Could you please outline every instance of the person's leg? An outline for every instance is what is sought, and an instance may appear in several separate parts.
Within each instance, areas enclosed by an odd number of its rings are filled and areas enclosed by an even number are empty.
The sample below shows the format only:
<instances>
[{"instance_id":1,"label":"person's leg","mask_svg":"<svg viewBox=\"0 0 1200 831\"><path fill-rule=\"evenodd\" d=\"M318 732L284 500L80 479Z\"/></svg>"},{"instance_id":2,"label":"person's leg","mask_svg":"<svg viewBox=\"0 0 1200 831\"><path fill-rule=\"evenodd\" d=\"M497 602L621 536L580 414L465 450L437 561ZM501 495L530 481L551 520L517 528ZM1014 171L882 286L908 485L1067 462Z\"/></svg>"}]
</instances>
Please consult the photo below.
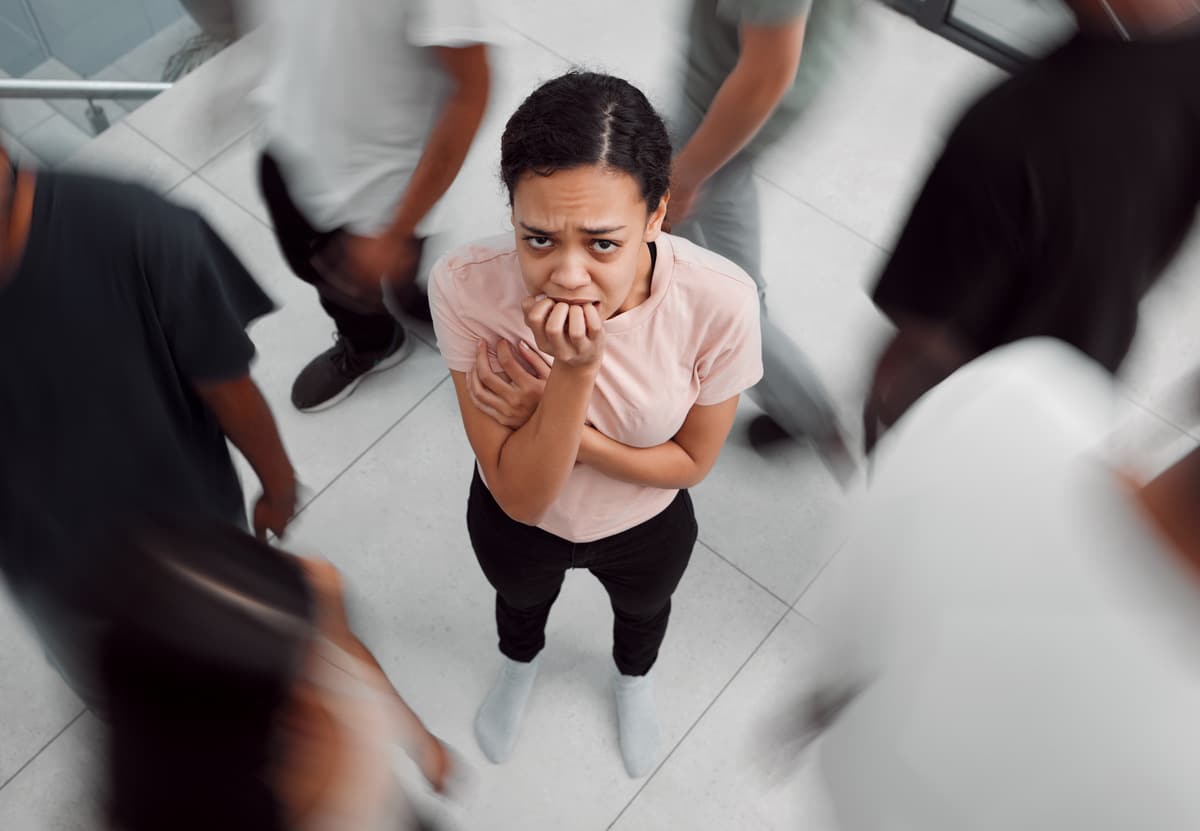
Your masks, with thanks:
<instances>
[{"instance_id":1,"label":"person's leg","mask_svg":"<svg viewBox=\"0 0 1200 831\"><path fill-rule=\"evenodd\" d=\"M815 371L801 350L773 321L767 313L766 284L761 262L761 215L753 173L753 159L743 154L734 158L708 182L697 201L694 216L681 225L680 234L739 265L757 284L760 297L764 373L762 381L749 392L750 397L789 436L811 438L820 445L832 441L840 442L840 429L828 395Z\"/></svg>"},{"instance_id":2,"label":"person's leg","mask_svg":"<svg viewBox=\"0 0 1200 831\"><path fill-rule=\"evenodd\" d=\"M614 613L613 656L618 672L613 685L617 704L620 746L627 771L633 778L648 774L658 760L661 737L649 672L656 661L666 633L671 609L671 597L688 565L697 537L697 526L689 493L682 490L670 506L656 517L635 528L589 546L590 569L607 590Z\"/></svg>"},{"instance_id":3,"label":"person's leg","mask_svg":"<svg viewBox=\"0 0 1200 831\"><path fill-rule=\"evenodd\" d=\"M403 328L391 315L383 304L382 291L375 297L352 296L330 281L314 263L336 261L340 232L315 229L292 200L280 166L268 152L260 158L259 175L260 186L282 252L290 268L298 278L314 286L323 308L334 322L339 336L335 345L312 360L299 374L292 388L292 402L301 411L310 412L330 407L348 397L366 375L397 365L412 352Z\"/></svg>"},{"instance_id":4,"label":"person's leg","mask_svg":"<svg viewBox=\"0 0 1200 831\"><path fill-rule=\"evenodd\" d=\"M570 560L571 544L546 532L517 522L506 515L492 496L476 470L472 481L467 520L471 542L484 575L496 591L495 609L500 650L504 658L500 672L477 714L475 730L481 749L492 762L501 763L511 755L537 671L537 657L545 645L545 628L550 610L558 596Z\"/></svg>"}]
</instances>

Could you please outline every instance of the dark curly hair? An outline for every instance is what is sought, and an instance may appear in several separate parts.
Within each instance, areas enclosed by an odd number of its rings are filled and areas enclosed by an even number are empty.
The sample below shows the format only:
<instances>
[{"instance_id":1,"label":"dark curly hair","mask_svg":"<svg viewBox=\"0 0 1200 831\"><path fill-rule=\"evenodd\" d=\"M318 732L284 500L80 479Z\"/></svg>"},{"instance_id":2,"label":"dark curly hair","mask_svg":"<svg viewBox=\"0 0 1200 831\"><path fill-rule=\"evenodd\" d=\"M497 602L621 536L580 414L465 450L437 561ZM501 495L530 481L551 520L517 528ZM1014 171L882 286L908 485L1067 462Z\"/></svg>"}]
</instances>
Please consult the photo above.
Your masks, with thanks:
<instances>
[{"instance_id":1,"label":"dark curly hair","mask_svg":"<svg viewBox=\"0 0 1200 831\"><path fill-rule=\"evenodd\" d=\"M672 149L664 122L642 92L624 79L604 74L574 70L543 84L526 98L507 123L501 142L501 174L511 202L517 181L529 171L545 176L560 170L596 164L627 173L635 178L650 212L656 210L670 183Z\"/></svg>"}]
</instances>

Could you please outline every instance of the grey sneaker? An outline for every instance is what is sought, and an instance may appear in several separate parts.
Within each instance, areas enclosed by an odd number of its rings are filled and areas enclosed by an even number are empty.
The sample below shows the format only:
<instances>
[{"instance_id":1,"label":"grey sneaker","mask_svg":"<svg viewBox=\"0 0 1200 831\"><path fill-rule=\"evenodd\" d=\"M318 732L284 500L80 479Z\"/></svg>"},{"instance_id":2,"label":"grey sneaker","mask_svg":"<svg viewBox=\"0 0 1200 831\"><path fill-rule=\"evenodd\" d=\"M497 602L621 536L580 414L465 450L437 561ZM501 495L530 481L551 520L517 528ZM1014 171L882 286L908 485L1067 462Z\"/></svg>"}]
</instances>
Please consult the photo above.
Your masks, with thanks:
<instances>
[{"instance_id":1,"label":"grey sneaker","mask_svg":"<svg viewBox=\"0 0 1200 831\"><path fill-rule=\"evenodd\" d=\"M411 354L414 344L399 325L393 344L387 349L377 352L359 352L339 334L335 334L335 345L313 359L300 373L293 384L291 397L293 405L302 412L318 412L332 407L351 395L366 376L398 365Z\"/></svg>"}]
</instances>

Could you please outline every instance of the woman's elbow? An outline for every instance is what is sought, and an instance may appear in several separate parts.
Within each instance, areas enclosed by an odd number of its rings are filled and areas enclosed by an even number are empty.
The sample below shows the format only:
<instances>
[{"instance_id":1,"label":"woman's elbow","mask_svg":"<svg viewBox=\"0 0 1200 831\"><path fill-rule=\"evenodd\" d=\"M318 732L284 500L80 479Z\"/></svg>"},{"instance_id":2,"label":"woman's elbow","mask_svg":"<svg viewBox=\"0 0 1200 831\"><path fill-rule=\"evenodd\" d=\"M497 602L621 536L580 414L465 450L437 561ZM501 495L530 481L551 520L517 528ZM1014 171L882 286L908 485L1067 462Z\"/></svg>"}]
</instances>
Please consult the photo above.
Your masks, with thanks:
<instances>
[{"instance_id":1,"label":"woman's elbow","mask_svg":"<svg viewBox=\"0 0 1200 831\"><path fill-rule=\"evenodd\" d=\"M530 498L531 494L505 491L492 493L498 505L509 518L517 522L531 526L536 526L541 522L548 510L550 504L536 499Z\"/></svg>"}]
</instances>

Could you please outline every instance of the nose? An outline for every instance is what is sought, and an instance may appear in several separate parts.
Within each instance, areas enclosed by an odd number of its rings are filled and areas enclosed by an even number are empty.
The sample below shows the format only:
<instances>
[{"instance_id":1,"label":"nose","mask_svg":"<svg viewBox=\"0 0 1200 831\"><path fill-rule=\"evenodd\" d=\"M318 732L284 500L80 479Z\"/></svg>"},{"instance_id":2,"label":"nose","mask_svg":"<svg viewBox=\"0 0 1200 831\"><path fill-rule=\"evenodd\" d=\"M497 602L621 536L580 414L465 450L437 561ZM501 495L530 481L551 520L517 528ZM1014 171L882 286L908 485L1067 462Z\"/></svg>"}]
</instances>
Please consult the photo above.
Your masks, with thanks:
<instances>
[{"instance_id":1,"label":"nose","mask_svg":"<svg viewBox=\"0 0 1200 831\"><path fill-rule=\"evenodd\" d=\"M586 263L583 258L567 252L560 261L556 264L551 277L553 283L562 288L571 291L577 290L585 287L592 281Z\"/></svg>"}]
</instances>

